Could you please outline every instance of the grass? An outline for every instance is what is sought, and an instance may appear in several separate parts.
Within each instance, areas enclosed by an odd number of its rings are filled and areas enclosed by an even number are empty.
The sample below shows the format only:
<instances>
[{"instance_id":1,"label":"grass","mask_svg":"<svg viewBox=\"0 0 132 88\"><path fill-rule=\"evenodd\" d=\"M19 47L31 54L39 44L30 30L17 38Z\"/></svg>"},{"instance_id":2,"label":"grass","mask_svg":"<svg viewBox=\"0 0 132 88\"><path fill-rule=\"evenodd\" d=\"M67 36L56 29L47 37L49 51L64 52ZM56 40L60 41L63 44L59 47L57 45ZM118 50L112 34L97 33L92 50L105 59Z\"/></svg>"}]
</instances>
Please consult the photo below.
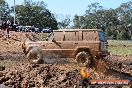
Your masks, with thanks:
<instances>
[{"instance_id":1,"label":"grass","mask_svg":"<svg viewBox=\"0 0 132 88\"><path fill-rule=\"evenodd\" d=\"M20 61L14 60L0 60L0 66L2 66L9 67L14 66L20 63Z\"/></svg>"},{"instance_id":2,"label":"grass","mask_svg":"<svg viewBox=\"0 0 132 88\"><path fill-rule=\"evenodd\" d=\"M128 55L132 55L132 41L126 41L120 40L122 41L116 40L108 40L109 48L108 46L108 50L112 53L110 54L117 55L124 55L122 56Z\"/></svg>"},{"instance_id":3,"label":"grass","mask_svg":"<svg viewBox=\"0 0 132 88\"><path fill-rule=\"evenodd\" d=\"M108 40L109 45L121 45L121 46L125 45L130 46L131 45L132 47L132 41L122 40Z\"/></svg>"},{"instance_id":4,"label":"grass","mask_svg":"<svg viewBox=\"0 0 132 88\"><path fill-rule=\"evenodd\" d=\"M41 33L37 35L37 39L40 41L45 41L45 40L48 35L47 33Z\"/></svg>"}]
</instances>

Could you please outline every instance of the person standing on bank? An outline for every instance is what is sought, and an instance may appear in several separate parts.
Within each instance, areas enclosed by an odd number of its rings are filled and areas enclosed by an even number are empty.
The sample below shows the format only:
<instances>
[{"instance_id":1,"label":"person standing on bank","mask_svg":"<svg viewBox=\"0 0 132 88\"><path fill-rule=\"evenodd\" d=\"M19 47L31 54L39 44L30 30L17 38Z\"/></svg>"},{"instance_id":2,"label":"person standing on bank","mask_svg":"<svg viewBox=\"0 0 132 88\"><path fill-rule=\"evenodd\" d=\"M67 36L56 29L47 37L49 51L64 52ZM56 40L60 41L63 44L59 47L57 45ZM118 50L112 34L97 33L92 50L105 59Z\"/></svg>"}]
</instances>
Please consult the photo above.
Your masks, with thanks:
<instances>
[{"instance_id":1,"label":"person standing on bank","mask_svg":"<svg viewBox=\"0 0 132 88\"><path fill-rule=\"evenodd\" d=\"M8 19L6 22L6 26L7 38L9 38L10 28L9 27L11 23Z\"/></svg>"}]
</instances>

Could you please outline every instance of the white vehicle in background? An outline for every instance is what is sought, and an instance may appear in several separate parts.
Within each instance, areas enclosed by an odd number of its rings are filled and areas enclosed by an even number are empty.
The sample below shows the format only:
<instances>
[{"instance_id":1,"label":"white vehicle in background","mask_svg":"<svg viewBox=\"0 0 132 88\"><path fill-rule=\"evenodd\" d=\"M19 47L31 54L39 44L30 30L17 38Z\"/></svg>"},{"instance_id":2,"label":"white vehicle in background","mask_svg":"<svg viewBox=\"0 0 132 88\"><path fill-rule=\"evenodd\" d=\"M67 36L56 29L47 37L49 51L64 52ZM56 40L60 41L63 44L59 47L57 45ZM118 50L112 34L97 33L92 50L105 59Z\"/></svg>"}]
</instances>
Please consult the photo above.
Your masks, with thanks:
<instances>
[{"instance_id":1,"label":"white vehicle in background","mask_svg":"<svg viewBox=\"0 0 132 88\"><path fill-rule=\"evenodd\" d=\"M22 31L23 26L16 26L17 31L20 32Z\"/></svg>"},{"instance_id":2,"label":"white vehicle in background","mask_svg":"<svg viewBox=\"0 0 132 88\"><path fill-rule=\"evenodd\" d=\"M39 28L35 28L35 31L33 32L38 33L40 32L40 29Z\"/></svg>"},{"instance_id":3,"label":"white vehicle in background","mask_svg":"<svg viewBox=\"0 0 132 88\"><path fill-rule=\"evenodd\" d=\"M18 26L18 31L23 32L30 32L31 26Z\"/></svg>"},{"instance_id":4,"label":"white vehicle in background","mask_svg":"<svg viewBox=\"0 0 132 88\"><path fill-rule=\"evenodd\" d=\"M35 26L18 26L16 27L17 31L22 32L40 32L40 29L38 28L33 27Z\"/></svg>"},{"instance_id":5,"label":"white vehicle in background","mask_svg":"<svg viewBox=\"0 0 132 88\"><path fill-rule=\"evenodd\" d=\"M31 30L32 26L25 26L26 28L26 32L31 32Z\"/></svg>"},{"instance_id":6,"label":"white vehicle in background","mask_svg":"<svg viewBox=\"0 0 132 88\"><path fill-rule=\"evenodd\" d=\"M52 32L51 28L47 27L45 28L44 28L40 31L44 33L48 33Z\"/></svg>"}]
</instances>

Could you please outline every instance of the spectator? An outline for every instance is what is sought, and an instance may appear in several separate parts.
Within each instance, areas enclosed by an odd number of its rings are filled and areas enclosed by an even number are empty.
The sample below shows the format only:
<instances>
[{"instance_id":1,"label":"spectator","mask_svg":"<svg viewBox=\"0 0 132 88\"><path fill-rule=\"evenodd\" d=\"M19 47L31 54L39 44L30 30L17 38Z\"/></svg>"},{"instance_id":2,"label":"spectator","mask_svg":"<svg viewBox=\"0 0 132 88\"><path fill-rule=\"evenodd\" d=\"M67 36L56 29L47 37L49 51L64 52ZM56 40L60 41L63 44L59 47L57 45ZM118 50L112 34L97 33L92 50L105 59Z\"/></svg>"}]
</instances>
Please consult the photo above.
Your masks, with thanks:
<instances>
[{"instance_id":1,"label":"spectator","mask_svg":"<svg viewBox=\"0 0 132 88\"><path fill-rule=\"evenodd\" d=\"M11 22L9 20L7 21L6 22L6 26L7 38L9 38L9 35Z\"/></svg>"},{"instance_id":2,"label":"spectator","mask_svg":"<svg viewBox=\"0 0 132 88\"><path fill-rule=\"evenodd\" d=\"M6 22L4 20L2 23L2 30L4 30L5 32L6 28Z\"/></svg>"},{"instance_id":3,"label":"spectator","mask_svg":"<svg viewBox=\"0 0 132 88\"><path fill-rule=\"evenodd\" d=\"M6 27L6 22L4 21L2 21L2 27L3 35L7 34L5 33Z\"/></svg>"},{"instance_id":4,"label":"spectator","mask_svg":"<svg viewBox=\"0 0 132 88\"><path fill-rule=\"evenodd\" d=\"M13 22L12 20L11 25L11 30L14 31Z\"/></svg>"}]
</instances>

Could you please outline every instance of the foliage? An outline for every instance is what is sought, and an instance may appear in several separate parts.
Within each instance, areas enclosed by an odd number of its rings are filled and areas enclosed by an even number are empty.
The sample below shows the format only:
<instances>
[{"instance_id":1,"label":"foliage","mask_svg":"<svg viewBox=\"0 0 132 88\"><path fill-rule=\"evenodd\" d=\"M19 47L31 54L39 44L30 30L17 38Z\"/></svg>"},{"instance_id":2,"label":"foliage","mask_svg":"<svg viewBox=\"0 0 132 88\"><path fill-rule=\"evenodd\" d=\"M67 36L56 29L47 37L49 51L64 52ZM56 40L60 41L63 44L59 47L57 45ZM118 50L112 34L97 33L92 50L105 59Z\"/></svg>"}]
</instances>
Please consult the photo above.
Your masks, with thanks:
<instances>
[{"instance_id":1,"label":"foliage","mask_svg":"<svg viewBox=\"0 0 132 88\"><path fill-rule=\"evenodd\" d=\"M76 28L80 28L80 22L79 18L80 20L79 16L75 15L73 21L75 29Z\"/></svg>"},{"instance_id":2,"label":"foliage","mask_svg":"<svg viewBox=\"0 0 132 88\"><path fill-rule=\"evenodd\" d=\"M42 1L38 2L33 2L26 0L24 2L24 4L20 5L16 5L16 18L20 23L22 25L30 25L30 26L34 25L36 27L42 28L47 27L51 27L51 29L57 29L57 23L56 19L55 19L53 14L46 8L46 4ZM13 8L12 6L12 10L13 12Z\"/></svg>"},{"instance_id":3,"label":"foliage","mask_svg":"<svg viewBox=\"0 0 132 88\"><path fill-rule=\"evenodd\" d=\"M64 16L62 15L57 17L60 17L58 18L62 21L58 21L58 28L63 29L65 29L69 27L70 26L71 18L70 20L70 15L68 15ZM62 19L60 19L60 18L61 18Z\"/></svg>"},{"instance_id":4,"label":"foliage","mask_svg":"<svg viewBox=\"0 0 132 88\"><path fill-rule=\"evenodd\" d=\"M128 40L132 39L132 1L130 1L126 3L122 3L118 8L114 9L107 9L102 6L98 3L97 2L89 4L86 10L84 15L82 16L75 15L73 21L73 28L92 29L90 28L97 29L101 29L106 32L108 39L113 39ZM33 0L24 0L24 3L20 5L16 5L16 20L22 25L26 25L38 27L40 28L51 27L51 29L65 28L69 28L71 20L69 15L67 15L61 19L62 20L57 22L57 21L53 14L52 14L50 10L47 9L47 5L42 1L34 2L31 1ZM11 19L13 22L13 17L11 13L13 13L13 7L11 8L9 8L8 3L4 0L0 0L0 21L3 20Z\"/></svg>"},{"instance_id":5,"label":"foliage","mask_svg":"<svg viewBox=\"0 0 132 88\"><path fill-rule=\"evenodd\" d=\"M99 5L99 3L93 3L89 5L88 6L88 7L84 15L83 16L79 16L75 15L73 20L74 24L74 28L81 28L86 29L87 27L87 29L91 28L96 29L101 29L106 32L106 34L108 37L108 39L117 39L130 40L132 37L132 3L131 1L126 3L121 4L118 8L114 9L106 9L102 6Z\"/></svg>"},{"instance_id":6,"label":"foliage","mask_svg":"<svg viewBox=\"0 0 132 88\"><path fill-rule=\"evenodd\" d=\"M10 17L10 13L9 6L7 2L4 1L6 0L0 0L0 20L6 20Z\"/></svg>"}]
</instances>

